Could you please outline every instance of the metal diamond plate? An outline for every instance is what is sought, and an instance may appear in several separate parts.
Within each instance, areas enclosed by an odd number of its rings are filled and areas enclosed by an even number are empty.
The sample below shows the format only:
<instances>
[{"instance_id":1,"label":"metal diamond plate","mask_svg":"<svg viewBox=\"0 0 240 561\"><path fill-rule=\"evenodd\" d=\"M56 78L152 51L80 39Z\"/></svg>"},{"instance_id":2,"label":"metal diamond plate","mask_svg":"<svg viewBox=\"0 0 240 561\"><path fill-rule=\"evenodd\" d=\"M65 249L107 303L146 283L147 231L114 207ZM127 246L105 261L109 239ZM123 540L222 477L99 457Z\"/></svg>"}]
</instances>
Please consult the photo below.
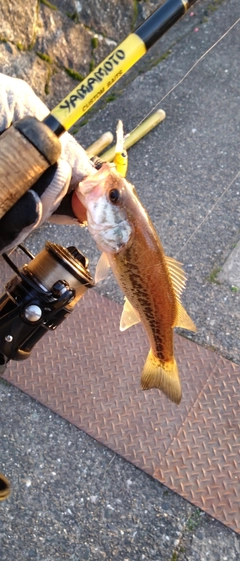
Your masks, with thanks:
<instances>
[{"instance_id":1,"label":"metal diamond plate","mask_svg":"<svg viewBox=\"0 0 240 561\"><path fill-rule=\"evenodd\" d=\"M211 378L203 389L192 409L173 441L166 455L162 460L160 466L154 471L154 476L190 501L235 530L240 533L240 400L240 367L226 360L221 358Z\"/></svg>"},{"instance_id":2,"label":"metal diamond plate","mask_svg":"<svg viewBox=\"0 0 240 561\"><path fill-rule=\"evenodd\" d=\"M141 325L137 325L125 332L119 332L121 306L101 296L95 290L89 290L68 319L53 333L44 337L34 350L30 359L21 363L10 363L3 377L137 466L160 480L235 530L240 527L236 511L236 493L240 494L232 485L233 479L227 477L219 478L218 458L221 458L222 475L226 471L230 473L229 461L236 471L238 450L233 443L233 432L239 438L239 428L236 415L230 414L235 429L223 432L219 417L224 424L231 408L231 397L235 403L239 385L233 385L230 375L223 379L226 387L223 393L221 387L216 385L223 367L239 376L240 368L221 358L216 354L180 336L175 335L175 352L182 382L183 398L179 406L172 404L157 390L143 392L140 387L140 375L148 350L148 343ZM204 432L207 425L215 432L215 447L211 448L208 433ZM199 456L199 444L208 451L204 455L206 478L203 477L202 466L203 458ZM224 481L227 486L225 492L226 500L221 497ZM217 413L215 402L223 404ZM200 483L196 486L196 480L199 475ZM187 424L191 419L191 431ZM230 512L235 512L235 520ZM219 453L224 448L224 454Z\"/></svg>"}]
</instances>

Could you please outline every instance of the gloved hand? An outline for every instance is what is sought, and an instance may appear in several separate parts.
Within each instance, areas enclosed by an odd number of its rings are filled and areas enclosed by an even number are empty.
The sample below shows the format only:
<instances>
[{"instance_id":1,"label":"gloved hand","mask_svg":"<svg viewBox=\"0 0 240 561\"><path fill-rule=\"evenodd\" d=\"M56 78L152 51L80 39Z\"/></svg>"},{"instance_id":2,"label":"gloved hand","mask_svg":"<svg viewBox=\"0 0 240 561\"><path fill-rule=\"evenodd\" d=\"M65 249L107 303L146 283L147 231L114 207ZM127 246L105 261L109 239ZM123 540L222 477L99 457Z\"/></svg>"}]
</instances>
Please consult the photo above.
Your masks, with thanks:
<instances>
[{"instance_id":1,"label":"gloved hand","mask_svg":"<svg viewBox=\"0 0 240 561\"><path fill-rule=\"evenodd\" d=\"M3 217L0 221L0 254L22 242L27 235L48 219L64 223L84 222L87 218L85 209L77 197L73 193L79 182L87 175L94 173L94 167L84 150L67 131L60 139L62 147L61 157L57 163L49 168L34 185ZM29 85L21 80L4 75L0 73L0 134L15 121L20 119L27 115L34 115L40 120L44 119L49 112L46 106L35 94Z\"/></svg>"}]
</instances>

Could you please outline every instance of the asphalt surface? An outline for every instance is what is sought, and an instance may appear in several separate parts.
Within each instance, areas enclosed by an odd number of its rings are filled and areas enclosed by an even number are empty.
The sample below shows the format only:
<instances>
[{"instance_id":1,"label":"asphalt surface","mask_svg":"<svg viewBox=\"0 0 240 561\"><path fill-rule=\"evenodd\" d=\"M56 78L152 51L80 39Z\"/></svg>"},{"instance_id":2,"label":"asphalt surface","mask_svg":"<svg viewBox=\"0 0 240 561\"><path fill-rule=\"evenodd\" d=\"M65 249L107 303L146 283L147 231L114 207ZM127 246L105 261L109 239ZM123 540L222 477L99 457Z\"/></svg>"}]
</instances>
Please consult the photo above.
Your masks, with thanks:
<instances>
[{"instance_id":1,"label":"asphalt surface","mask_svg":"<svg viewBox=\"0 0 240 561\"><path fill-rule=\"evenodd\" d=\"M240 293L227 277L219 282L218 274L240 238L240 177L234 179L239 170L239 145L240 111L239 76L240 64L239 39L240 21L199 63L177 88L159 104L168 91L183 77L196 62L240 17L239 0L219 2L201 2L182 21L159 42L159 52L163 59L158 64L151 53L144 67L132 83L116 87L116 98L90 117L86 125L80 128L76 138L86 147L108 129L114 131L118 119L122 118L126 132L134 128L156 104L166 111L167 119L129 152L129 180L134 184L158 232L166 253L182 261L188 277L183 303L198 327L197 335L188 334L193 340L236 362L240 363ZM0 559L4 561L43 560L174 561L224 561L240 559L240 537L184 500L18 390L2 381L0 385L1 448L0 469L12 480L12 497L0 505ZM67 245L75 244L89 257L92 273L99 255L87 231L73 227L47 226L29 239L28 246L34 251L41 249L46 238ZM104 295L121 303L123 297L110 275L97 289Z\"/></svg>"}]
</instances>

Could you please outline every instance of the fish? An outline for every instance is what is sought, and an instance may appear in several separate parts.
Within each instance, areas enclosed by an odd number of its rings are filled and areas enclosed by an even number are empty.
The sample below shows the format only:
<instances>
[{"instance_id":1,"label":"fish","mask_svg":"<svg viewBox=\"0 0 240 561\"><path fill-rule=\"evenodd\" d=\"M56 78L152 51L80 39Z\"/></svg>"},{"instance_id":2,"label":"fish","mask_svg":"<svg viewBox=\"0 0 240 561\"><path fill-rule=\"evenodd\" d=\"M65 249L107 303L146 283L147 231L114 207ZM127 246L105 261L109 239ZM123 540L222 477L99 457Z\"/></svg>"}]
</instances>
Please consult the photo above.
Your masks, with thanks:
<instances>
[{"instance_id":1,"label":"fish","mask_svg":"<svg viewBox=\"0 0 240 561\"><path fill-rule=\"evenodd\" d=\"M90 233L102 253L96 268L95 281L98 282L107 276L110 267L125 297L125 301L120 322L120 330L122 331L141 321L149 341L150 349L140 377L142 390L156 388L162 391L168 399L177 404L181 401L182 393L177 364L174 356L173 331L174 327L181 327L196 332L196 326L183 307L180 300L182 291L185 286L186 278L181 264L173 258L166 256L157 232L138 196L135 187L125 178L118 173L114 164L104 163L94 175L84 178L79 185L79 197L87 210L87 224Z\"/></svg>"}]
</instances>

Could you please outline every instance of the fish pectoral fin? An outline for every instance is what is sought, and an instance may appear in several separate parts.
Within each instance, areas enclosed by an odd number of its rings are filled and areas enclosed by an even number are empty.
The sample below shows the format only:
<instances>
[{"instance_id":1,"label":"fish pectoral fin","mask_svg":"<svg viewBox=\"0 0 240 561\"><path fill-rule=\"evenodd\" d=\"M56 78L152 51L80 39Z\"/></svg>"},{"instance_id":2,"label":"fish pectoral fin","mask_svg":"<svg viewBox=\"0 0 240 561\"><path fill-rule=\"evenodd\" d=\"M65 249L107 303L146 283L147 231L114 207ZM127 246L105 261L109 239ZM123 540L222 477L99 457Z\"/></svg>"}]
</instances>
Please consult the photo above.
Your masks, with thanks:
<instances>
[{"instance_id":1,"label":"fish pectoral fin","mask_svg":"<svg viewBox=\"0 0 240 561\"><path fill-rule=\"evenodd\" d=\"M127 299L125 297L125 302L122 313L120 323L120 331L123 331L136 324L140 322L141 321L140 317L138 313L133 307Z\"/></svg>"},{"instance_id":2,"label":"fish pectoral fin","mask_svg":"<svg viewBox=\"0 0 240 561\"><path fill-rule=\"evenodd\" d=\"M150 350L144 366L141 378L141 385L143 390L147 390L152 388L156 388L160 390L165 394L168 399L177 404L179 404L181 400L182 395L180 379L179 380L178 370L176 362L174 358L170 361L165 362L154 356L152 350Z\"/></svg>"},{"instance_id":3,"label":"fish pectoral fin","mask_svg":"<svg viewBox=\"0 0 240 561\"><path fill-rule=\"evenodd\" d=\"M95 276L95 283L97 283L106 278L108 274L110 266L109 260L107 254L104 252L103 252L99 259L96 267Z\"/></svg>"},{"instance_id":4,"label":"fish pectoral fin","mask_svg":"<svg viewBox=\"0 0 240 561\"><path fill-rule=\"evenodd\" d=\"M180 302L178 300L177 305L177 316L173 327L178 327L186 329L194 332L198 331L194 323Z\"/></svg>"}]
</instances>

